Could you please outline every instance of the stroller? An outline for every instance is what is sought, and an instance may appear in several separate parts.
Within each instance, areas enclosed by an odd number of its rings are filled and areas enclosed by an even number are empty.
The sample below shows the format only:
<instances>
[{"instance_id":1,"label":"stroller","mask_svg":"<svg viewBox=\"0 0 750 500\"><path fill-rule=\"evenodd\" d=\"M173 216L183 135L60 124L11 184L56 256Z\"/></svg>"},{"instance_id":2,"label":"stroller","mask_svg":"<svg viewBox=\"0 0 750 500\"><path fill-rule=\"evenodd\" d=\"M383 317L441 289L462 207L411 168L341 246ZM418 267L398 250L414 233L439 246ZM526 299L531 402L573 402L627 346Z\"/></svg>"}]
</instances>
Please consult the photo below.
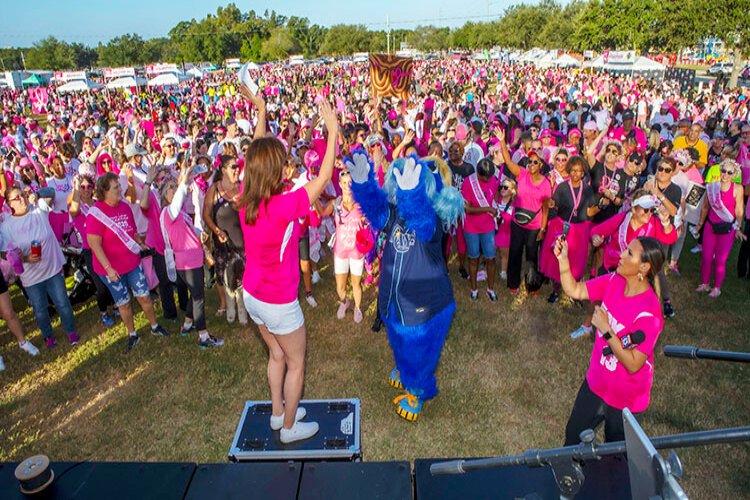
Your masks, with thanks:
<instances>
[{"instance_id":1,"label":"stroller","mask_svg":"<svg viewBox=\"0 0 750 500\"><path fill-rule=\"evenodd\" d=\"M81 243L81 237L73 227L70 232L64 235L64 244L60 247L66 258L66 264L64 268L66 280L66 286L68 297L72 306L75 306L86 302L96 294L96 289L91 277L85 269Z\"/></svg>"}]
</instances>

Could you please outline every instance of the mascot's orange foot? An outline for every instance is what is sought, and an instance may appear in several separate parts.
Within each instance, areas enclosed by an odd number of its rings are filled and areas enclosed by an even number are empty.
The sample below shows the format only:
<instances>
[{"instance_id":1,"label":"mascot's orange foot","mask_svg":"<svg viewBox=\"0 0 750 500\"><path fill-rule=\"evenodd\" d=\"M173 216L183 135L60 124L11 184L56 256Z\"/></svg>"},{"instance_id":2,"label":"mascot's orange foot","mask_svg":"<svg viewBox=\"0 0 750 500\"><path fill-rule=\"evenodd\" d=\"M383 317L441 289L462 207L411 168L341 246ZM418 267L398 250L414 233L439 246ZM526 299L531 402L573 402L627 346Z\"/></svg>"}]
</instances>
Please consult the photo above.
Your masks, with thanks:
<instances>
[{"instance_id":1,"label":"mascot's orange foot","mask_svg":"<svg viewBox=\"0 0 750 500\"><path fill-rule=\"evenodd\" d=\"M393 401L396 406L396 411L399 416L410 422L416 422L417 419L422 409L423 401L416 396L407 391L406 393L395 398Z\"/></svg>"}]
</instances>

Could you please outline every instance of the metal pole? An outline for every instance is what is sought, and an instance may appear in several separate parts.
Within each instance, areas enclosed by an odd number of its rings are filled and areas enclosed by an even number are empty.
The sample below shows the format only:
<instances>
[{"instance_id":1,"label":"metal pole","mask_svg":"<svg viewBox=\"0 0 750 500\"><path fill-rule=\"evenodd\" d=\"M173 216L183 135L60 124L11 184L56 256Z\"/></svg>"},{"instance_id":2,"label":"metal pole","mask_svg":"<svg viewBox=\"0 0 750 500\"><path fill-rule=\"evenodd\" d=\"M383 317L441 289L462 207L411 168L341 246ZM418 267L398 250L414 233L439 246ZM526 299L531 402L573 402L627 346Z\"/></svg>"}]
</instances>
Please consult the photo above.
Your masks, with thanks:
<instances>
[{"instance_id":1,"label":"metal pole","mask_svg":"<svg viewBox=\"0 0 750 500\"><path fill-rule=\"evenodd\" d=\"M750 362L750 353L711 350L701 349L689 346L665 346L663 350L665 356L670 357L686 359L704 359L728 361L743 362L747 363Z\"/></svg>"}]
</instances>

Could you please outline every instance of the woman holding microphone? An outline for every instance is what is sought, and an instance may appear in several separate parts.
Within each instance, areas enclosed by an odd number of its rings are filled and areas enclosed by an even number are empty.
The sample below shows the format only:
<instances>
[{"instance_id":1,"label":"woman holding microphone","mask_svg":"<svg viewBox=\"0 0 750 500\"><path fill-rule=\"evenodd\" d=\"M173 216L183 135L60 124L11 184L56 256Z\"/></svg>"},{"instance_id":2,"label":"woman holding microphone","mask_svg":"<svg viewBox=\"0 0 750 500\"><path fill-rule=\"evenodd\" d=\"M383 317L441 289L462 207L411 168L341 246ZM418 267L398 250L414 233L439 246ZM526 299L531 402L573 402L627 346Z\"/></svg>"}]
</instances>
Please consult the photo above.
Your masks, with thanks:
<instances>
[{"instance_id":1,"label":"woman holding microphone","mask_svg":"<svg viewBox=\"0 0 750 500\"><path fill-rule=\"evenodd\" d=\"M562 236L556 242L555 254L559 262L561 284L566 294L574 299L601 303L595 310L592 323L597 329L587 375L580 388L566 427L565 446L579 444L582 430L597 428L603 421L605 425L605 442L624 440L622 410L626 407L635 414L645 411L649 405L651 388L653 381L654 359L653 351L664 324L660 300L654 288L654 280L663 265L665 257L660 243L652 237L639 237L630 242L621 254L615 271L584 282L576 282L572 274L568 254L568 244Z\"/></svg>"},{"instance_id":2,"label":"woman holding microphone","mask_svg":"<svg viewBox=\"0 0 750 500\"><path fill-rule=\"evenodd\" d=\"M244 303L251 318L258 325L261 335L269 350L268 375L272 404L271 429L280 431L280 441L285 444L309 438L319 431L317 422L300 422L307 412L298 406L303 391L305 366L306 334L303 315L298 300L300 219L308 215L310 207L319 197L332 177L338 131L338 124L335 113L327 101L321 99L320 112L328 132L326 152L318 177L305 184L303 188L293 191L284 192L284 170L288 155L282 143L274 137L266 137L258 131L246 154L243 192L239 203L240 220L245 244L246 262L243 284ZM255 104L263 105L262 99L254 94L243 84L240 91ZM265 129L265 117L260 116L258 129Z\"/></svg>"}]
</instances>

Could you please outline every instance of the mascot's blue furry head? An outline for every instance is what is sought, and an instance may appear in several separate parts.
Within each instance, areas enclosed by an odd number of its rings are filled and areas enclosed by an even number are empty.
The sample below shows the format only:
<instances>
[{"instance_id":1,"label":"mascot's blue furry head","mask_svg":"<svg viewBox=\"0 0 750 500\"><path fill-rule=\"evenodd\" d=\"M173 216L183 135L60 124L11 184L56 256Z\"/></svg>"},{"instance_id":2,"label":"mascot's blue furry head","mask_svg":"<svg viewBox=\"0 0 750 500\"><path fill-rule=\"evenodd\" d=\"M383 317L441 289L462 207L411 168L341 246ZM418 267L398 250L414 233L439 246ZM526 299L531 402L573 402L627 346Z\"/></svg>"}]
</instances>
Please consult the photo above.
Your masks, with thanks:
<instances>
[{"instance_id":1,"label":"mascot's blue furry head","mask_svg":"<svg viewBox=\"0 0 750 500\"><path fill-rule=\"evenodd\" d=\"M464 200L460 192L455 188L444 185L439 171L433 159L429 158L420 160L416 155L409 158L422 166L419 185L417 189L423 189L430 200L433 208L440 219L445 229L455 225L464 217ZM408 159L400 158L392 162L386 174L384 188L391 203L396 203L396 194L399 188L393 173L394 169L398 169L401 174Z\"/></svg>"}]
</instances>

